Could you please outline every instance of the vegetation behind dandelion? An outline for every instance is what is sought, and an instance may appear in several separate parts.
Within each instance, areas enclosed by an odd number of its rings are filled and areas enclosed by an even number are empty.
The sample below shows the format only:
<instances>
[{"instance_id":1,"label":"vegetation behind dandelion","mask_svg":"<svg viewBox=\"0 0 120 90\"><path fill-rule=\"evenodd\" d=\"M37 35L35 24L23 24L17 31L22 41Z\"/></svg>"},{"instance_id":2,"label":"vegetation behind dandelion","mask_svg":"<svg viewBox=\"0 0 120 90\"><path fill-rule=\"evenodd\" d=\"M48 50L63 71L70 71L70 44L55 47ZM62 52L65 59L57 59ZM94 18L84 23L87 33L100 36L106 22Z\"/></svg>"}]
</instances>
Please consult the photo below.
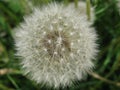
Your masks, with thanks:
<instances>
[{"instance_id":1,"label":"vegetation behind dandelion","mask_svg":"<svg viewBox=\"0 0 120 90\"><path fill-rule=\"evenodd\" d=\"M120 86L118 82L120 82L119 72L120 64L120 14L117 0L91 0L92 5L95 7L95 14L96 18L93 25L96 29L97 34L98 32L99 38L98 42L100 45L99 49L100 51L96 61L96 68L94 72L101 77L97 78L93 76L95 75L89 75L87 79L84 81L76 81L75 85L70 86L69 88L65 88L65 90L78 90L82 89L87 90L95 90L99 89L99 90L103 89L114 90L119 90ZM25 76L21 73L20 68L19 61L17 57L15 55L16 52L14 44L13 36L14 36L13 30L17 25L18 27L19 23L23 21L23 16L32 12L29 8L30 4L28 6L26 0L0 0L0 90L49 90L53 90L53 88L46 87L41 85L36 85L36 83L30 80ZM50 2L54 0L41 0L39 3L41 7ZM63 2L66 6L69 2L72 2L72 0L56 0L58 3ZM39 2L34 2L35 5L39 4L37 3ZM77 0L75 0L76 3Z\"/></svg>"}]
</instances>

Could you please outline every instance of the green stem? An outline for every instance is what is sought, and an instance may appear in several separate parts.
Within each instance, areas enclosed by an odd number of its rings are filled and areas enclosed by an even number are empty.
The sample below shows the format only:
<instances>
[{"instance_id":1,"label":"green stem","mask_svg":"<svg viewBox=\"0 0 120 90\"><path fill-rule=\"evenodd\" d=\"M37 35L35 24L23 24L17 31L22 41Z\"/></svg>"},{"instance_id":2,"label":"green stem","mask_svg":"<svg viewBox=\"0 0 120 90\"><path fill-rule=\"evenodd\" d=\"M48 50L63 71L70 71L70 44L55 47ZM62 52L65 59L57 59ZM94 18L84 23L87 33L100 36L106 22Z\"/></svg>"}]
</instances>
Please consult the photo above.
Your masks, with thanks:
<instances>
[{"instance_id":1,"label":"green stem","mask_svg":"<svg viewBox=\"0 0 120 90\"><path fill-rule=\"evenodd\" d=\"M64 4L67 5L69 4L69 0L64 0Z\"/></svg>"},{"instance_id":2,"label":"green stem","mask_svg":"<svg viewBox=\"0 0 120 90\"><path fill-rule=\"evenodd\" d=\"M78 7L78 0L74 0L75 6L77 9Z\"/></svg>"},{"instance_id":3,"label":"green stem","mask_svg":"<svg viewBox=\"0 0 120 90\"><path fill-rule=\"evenodd\" d=\"M88 18L89 21L91 18L91 13L90 9L91 5L90 0L86 0L86 11Z\"/></svg>"}]
</instances>

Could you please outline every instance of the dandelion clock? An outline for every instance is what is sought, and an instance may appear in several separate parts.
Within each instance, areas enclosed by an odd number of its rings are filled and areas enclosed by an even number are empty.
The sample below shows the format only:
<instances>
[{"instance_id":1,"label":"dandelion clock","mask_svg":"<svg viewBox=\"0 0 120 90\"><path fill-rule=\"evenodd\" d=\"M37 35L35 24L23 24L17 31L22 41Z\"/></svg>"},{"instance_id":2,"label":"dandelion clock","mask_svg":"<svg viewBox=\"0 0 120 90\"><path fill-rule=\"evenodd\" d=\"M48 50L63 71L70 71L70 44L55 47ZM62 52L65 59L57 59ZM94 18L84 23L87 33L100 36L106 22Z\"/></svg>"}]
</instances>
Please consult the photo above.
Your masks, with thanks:
<instances>
[{"instance_id":1,"label":"dandelion clock","mask_svg":"<svg viewBox=\"0 0 120 90\"><path fill-rule=\"evenodd\" d=\"M15 39L17 52L17 56L20 56L22 69L25 75L26 75L32 80L39 84L44 84L48 86L52 86L56 88L60 87L60 86L64 87L73 84L75 80L81 80L85 78L88 72L91 72L94 66L93 59L95 58L97 51L97 46L96 42L97 36L95 31L93 27L91 27L91 22L87 21L87 16L85 11L82 11L82 9L85 10L86 6L82 4L80 8L81 8L79 12L74 8L70 6L65 6L61 4L60 5L55 3L51 4L47 6L42 8L36 8L34 9L32 14L28 16L24 17L24 22L20 24L20 26L16 28Z\"/></svg>"}]
</instances>

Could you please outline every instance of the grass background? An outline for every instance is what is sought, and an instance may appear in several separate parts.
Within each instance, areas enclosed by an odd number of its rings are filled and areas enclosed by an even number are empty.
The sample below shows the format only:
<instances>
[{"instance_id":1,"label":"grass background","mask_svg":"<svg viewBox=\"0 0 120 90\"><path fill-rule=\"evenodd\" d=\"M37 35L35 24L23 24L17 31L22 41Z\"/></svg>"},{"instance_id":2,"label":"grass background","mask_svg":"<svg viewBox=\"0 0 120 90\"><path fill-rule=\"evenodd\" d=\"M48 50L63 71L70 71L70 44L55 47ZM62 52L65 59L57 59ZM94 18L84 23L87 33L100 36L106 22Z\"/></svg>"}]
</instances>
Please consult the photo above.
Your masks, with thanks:
<instances>
[{"instance_id":1,"label":"grass background","mask_svg":"<svg viewBox=\"0 0 120 90\"><path fill-rule=\"evenodd\" d=\"M24 76L20 71L20 67L18 61L19 61L17 57L14 56L15 52L13 34L13 28L15 28L22 20L23 22L23 16L31 12L30 11L28 4L25 0L0 0L0 90L54 90L53 88L37 85L32 81L31 81ZM117 0L91 0L93 6L95 6L95 13L96 19L93 26L95 27L97 32L99 36L99 38L98 42L100 45L99 50L100 48L100 52L97 58L97 60L96 68L94 71L105 79L108 79L116 83L116 82L120 82L120 12L120 8L118 8L117 4L118 4ZM116 84L110 84L109 81L105 82L102 80L97 79L92 76L89 75L87 79L87 80L80 82L81 81L76 81L75 85L68 87L62 90L110 90L120 90L120 86L116 86ZM46 4L52 1L56 1L64 3L68 3L70 1L70 2L75 0L34 0L34 4L38 6L38 2L35 1L39 1L39 5L41 6Z\"/></svg>"}]
</instances>

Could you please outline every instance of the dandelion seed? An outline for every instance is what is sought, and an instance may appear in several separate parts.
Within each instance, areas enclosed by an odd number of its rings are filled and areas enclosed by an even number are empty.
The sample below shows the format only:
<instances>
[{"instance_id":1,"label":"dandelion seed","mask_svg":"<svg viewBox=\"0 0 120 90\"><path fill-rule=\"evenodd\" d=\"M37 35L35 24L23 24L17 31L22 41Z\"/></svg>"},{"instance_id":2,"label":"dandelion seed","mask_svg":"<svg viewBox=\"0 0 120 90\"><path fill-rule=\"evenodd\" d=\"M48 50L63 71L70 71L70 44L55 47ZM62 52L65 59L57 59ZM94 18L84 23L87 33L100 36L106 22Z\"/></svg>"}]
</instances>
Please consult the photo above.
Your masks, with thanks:
<instances>
[{"instance_id":1,"label":"dandelion seed","mask_svg":"<svg viewBox=\"0 0 120 90\"><path fill-rule=\"evenodd\" d=\"M43 32L43 35L46 35L46 32Z\"/></svg>"},{"instance_id":2,"label":"dandelion seed","mask_svg":"<svg viewBox=\"0 0 120 90\"><path fill-rule=\"evenodd\" d=\"M75 43L71 42L71 46L75 45L73 44Z\"/></svg>"},{"instance_id":3,"label":"dandelion seed","mask_svg":"<svg viewBox=\"0 0 120 90\"><path fill-rule=\"evenodd\" d=\"M55 52L54 51L54 55L57 55L59 53Z\"/></svg>"},{"instance_id":4,"label":"dandelion seed","mask_svg":"<svg viewBox=\"0 0 120 90\"><path fill-rule=\"evenodd\" d=\"M60 45L62 42L62 38L60 37L58 37L58 40L57 40Z\"/></svg>"},{"instance_id":5,"label":"dandelion seed","mask_svg":"<svg viewBox=\"0 0 120 90\"><path fill-rule=\"evenodd\" d=\"M57 29L60 31L62 31L62 28Z\"/></svg>"},{"instance_id":6,"label":"dandelion seed","mask_svg":"<svg viewBox=\"0 0 120 90\"><path fill-rule=\"evenodd\" d=\"M48 43L51 44L51 40L48 40Z\"/></svg>"},{"instance_id":7,"label":"dandelion seed","mask_svg":"<svg viewBox=\"0 0 120 90\"><path fill-rule=\"evenodd\" d=\"M70 55L73 59L74 56L73 53L70 53Z\"/></svg>"},{"instance_id":8,"label":"dandelion seed","mask_svg":"<svg viewBox=\"0 0 120 90\"><path fill-rule=\"evenodd\" d=\"M73 35L75 34L72 32L70 32L71 37Z\"/></svg>"},{"instance_id":9,"label":"dandelion seed","mask_svg":"<svg viewBox=\"0 0 120 90\"><path fill-rule=\"evenodd\" d=\"M51 24L50 29L52 32L53 30L53 26Z\"/></svg>"},{"instance_id":10,"label":"dandelion seed","mask_svg":"<svg viewBox=\"0 0 120 90\"><path fill-rule=\"evenodd\" d=\"M62 59L61 57L60 61L64 61L63 57Z\"/></svg>"},{"instance_id":11,"label":"dandelion seed","mask_svg":"<svg viewBox=\"0 0 120 90\"><path fill-rule=\"evenodd\" d=\"M59 20L62 20L62 17L58 17Z\"/></svg>"},{"instance_id":12,"label":"dandelion seed","mask_svg":"<svg viewBox=\"0 0 120 90\"><path fill-rule=\"evenodd\" d=\"M43 49L46 53L47 49L46 48Z\"/></svg>"},{"instance_id":13,"label":"dandelion seed","mask_svg":"<svg viewBox=\"0 0 120 90\"><path fill-rule=\"evenodd\" d=\"M74 26L73 28L74 30L78 29L77 26Z\"/></svg>"},{"instance_id":14,"label":"dandelion seed","mask_svg":"<svg viewBox=\"0 0 120 90\"><path fill-rule=\"evenodd\" d=\"M66 23L63 25L66 27L69 25Z\"/></svg>"},{"instance_id":15,"label":"dandelion seed","mask_svg":"<svg viewBox=\"0 0 120 90\"><path fill-rule=\"evenodd\" d=\"M77 53L80 53L80 50L77 50Z\"/></svg>"},{"instance_id":16,"label":"dandelion seed","mask_svg":"<svg viewBox=\"0 0 120 90\"><path fill-rule=\"evenodd\" d=\"M80 41L81 40L77 40L78 44Z\"/></svg>"},{"instance_id":17,"label":"dandelion seed","mask_svg":"<svg viewBox=\"0 0 120 90\"><path fill-rule=\"evenodd\" d=\"M62 51L65 51L65 48L62 48Z\"/></svg>"}]
</instances>

